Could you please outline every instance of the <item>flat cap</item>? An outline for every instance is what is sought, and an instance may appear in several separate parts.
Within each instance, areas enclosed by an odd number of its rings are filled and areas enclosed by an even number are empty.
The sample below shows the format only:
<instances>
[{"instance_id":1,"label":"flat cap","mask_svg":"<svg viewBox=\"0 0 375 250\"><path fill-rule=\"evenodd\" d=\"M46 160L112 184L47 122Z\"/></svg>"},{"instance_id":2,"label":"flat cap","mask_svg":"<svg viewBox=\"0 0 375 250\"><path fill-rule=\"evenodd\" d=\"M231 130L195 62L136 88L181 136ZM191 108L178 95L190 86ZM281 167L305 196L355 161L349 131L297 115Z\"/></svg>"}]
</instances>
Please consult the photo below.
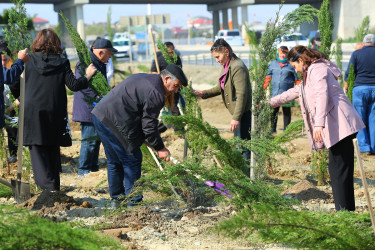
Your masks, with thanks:
<instances>
[{"instance_id":1,"label":"flat cap","mask_svg":"<svg viewBox=\"0 0 375 250\"><path fill-rule=\"evenodd\" d=\"M113 48L112 43L108 40L103 38L99 38L95 40L94 45L94 49L107 49L112 52L116 53L117 51L117 49Z\"/></svg>"},{"instance_id":2,"label":"flat cap","mask_svg":"<svg viewBox=\"0 0 375 250\"><path fill-rule=\"evenodd\" d=\"M184 73L180 67L175 64L168 64L166 68L167 72L168 71L178 79L183 86L187 86L188 82L188 81Z\"/></svg>"},{"instance_id":3,"label":"flat cap","mask_svg":"<svg viewBox=\"0 0 375 250\"><path fill-rule=\"evenodd\" d=\"M373 34L368 34L364 37L363 42L364 43L372 43L370 44L375 45L375 35Z\"/></svg>"}]
</instances>

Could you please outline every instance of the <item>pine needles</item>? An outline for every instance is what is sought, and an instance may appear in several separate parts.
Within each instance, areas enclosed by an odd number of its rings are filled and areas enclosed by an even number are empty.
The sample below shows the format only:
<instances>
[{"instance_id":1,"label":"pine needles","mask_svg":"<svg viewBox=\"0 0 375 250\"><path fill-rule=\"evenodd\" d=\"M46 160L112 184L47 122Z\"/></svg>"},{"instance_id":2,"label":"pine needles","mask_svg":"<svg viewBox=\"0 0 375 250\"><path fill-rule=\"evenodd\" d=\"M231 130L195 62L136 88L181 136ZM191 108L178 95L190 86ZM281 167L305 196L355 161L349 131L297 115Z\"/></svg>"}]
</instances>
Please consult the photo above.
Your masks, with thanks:
<instances>
[{"instance_id":1,"label":"pine needles","mask_svg":"<svg viewBox=\"0 0 375 250\"><path fill-rule=\"evenodd\" d=\"M372 249L375 238L372 232L371 223L368 214L356 214L349 212L341 212L329 214L316 212L300 211L285 209L264 204L259 204L251 207L251 209L244 210L236 216L219 224L216 229L220 232L233 238L241 237L259 237L262 242L269 243L280 243L289 247L319 249Z\"/></svg>"},{"instance_id":2,"label":"pine needles","mask_svg":"<svg viewBox=\"0 0 375 250\"><path fill-rule=\"evenodd\" d=\"M91 64L91 57L88 49L86 45L79 35L77 31L70 23L68 19L64 16L62 12L59 12L66 27L74 45L77 51L82 70L86 70L87 66ZM101 73L97 71L89 81L89 86L94 92L96 96L102 96L106 94L110 91L110 87L105 77ZM92 100L92 98L88 98L90 103L96 99ZM82 76L85 73L81 73Z\"/></svg>"}]
</instances>

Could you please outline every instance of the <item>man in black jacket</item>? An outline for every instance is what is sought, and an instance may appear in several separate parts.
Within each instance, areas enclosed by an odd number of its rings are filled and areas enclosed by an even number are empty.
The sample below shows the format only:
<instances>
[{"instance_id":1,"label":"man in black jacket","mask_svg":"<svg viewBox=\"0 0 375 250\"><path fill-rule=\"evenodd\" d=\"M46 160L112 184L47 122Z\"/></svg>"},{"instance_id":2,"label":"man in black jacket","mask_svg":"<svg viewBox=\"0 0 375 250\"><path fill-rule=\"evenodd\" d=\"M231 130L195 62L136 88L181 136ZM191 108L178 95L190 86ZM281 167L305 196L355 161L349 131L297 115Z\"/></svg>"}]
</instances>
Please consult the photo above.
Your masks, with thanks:
<instances>
[{"instance_id":1,"label":"man in black jacket","mask_svg":"<svg viewBox=\"0 0 375 250\"><path fill-rule=\"evenodd\" d=\"M181 68L174 64L170 64L159 74L134 74L123 81L109 92L95 107L92 112L92 120L102 142L106 153L108 168L108 178L110 195L112 199L111 207L116 208L121 199L130 194L136 180L140 178L141 174L142 154L140 148L145 141L158 152L159 158L169 161L170 152L164 145L158 130L158 118L160 111L164 106L166 97L177 92L182 85L187 86L187 80ZM143 197L142 194L132 198L128 206L141 201Z\"/></svg>"}]
</instances>

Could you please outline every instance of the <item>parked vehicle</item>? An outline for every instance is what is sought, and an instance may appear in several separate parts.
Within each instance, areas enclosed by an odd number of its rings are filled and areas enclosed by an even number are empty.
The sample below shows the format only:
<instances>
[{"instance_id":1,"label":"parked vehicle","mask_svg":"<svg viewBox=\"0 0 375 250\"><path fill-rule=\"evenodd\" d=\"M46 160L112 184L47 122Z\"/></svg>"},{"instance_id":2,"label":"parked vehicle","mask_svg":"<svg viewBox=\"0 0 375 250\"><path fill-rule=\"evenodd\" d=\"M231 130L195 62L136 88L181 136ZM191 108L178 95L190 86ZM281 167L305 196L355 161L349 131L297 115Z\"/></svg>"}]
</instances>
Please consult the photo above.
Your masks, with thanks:
<instances>
[{"instance_id":1,"label":"parked vehicle","mask_svg":"<svg viewBox=\"0 0 375 250\"><path fill-rule=\"evenodd\" d=\"M246 43L245 42L241 34L241 31L237 29L233 29L235 30L219 30L216 36L215 35L215 40L222 38L231 46L242 46Z\"/></svg>"},{"instance_id":2,"label":"parked vehicle","mask_svg":"<svg viewBox=\"0 0 375 250\"><path fill-rule=\"evenodd\" d=\"M125 39L129 39L129 36L128 32L124 32L120 33L116 32L114 35L113 40Z\"/></svg>"},{"instance_id":3,"label":"parked vehicle","mask_svg":"<svg viewBox=\"0 0 375 250\"><path fill-rule=\"evenodd\" d=\"M119 38L121 39L117 39L113 40L113 47L119 51L114 54L115 57L130 57L130 54L132 50L132 46L130 44L130 40L128 39Z\"/></svg>"},{"instance_id":4,"label":"parked vehicle","mask_svg":"<svg viewBox=\"0 0 375 250\"><path fill-rule=\"evenodd\" d=\"M279 46L284 46L288 47L289 50L294 47L298 45L308 46L309 44L309 39L301 34L302 33L294 33L283 36L275 41L277 48L281 47Z\"/></svg>"}]
</instances>

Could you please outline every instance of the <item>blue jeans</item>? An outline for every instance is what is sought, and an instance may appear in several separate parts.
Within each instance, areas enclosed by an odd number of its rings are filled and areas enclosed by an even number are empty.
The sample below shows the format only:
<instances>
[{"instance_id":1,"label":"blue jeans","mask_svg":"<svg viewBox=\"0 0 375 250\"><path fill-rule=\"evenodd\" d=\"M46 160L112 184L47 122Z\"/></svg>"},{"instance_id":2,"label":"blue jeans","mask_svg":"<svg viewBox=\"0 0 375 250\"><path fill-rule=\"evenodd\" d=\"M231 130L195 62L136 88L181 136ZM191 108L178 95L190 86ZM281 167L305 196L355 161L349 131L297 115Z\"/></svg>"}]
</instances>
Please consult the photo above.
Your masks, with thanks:
<instances>
[{"instance_id":1,"label":"blue jeans","mask_svg":"<svg viewBox=\"0 0 375 250\"><path fill-rule=\"evenodd\" d=\"M135 182L139 179L141 175L142 153L140 147L133 155L127 152L112 131L94 115L92 115L93 123L102 142L107 159L108 168L107 170L110 195L112 199L117 199L130 194ZM142 195L138 195L131 200L134 202L138 202L142 200L143 196Z\"/></svg>"},{"instance_id":2,"label":"blue jeans","mask_svg":"<svg viewBox=\"0 0 375 250\"><path fill-rule=\"evenodd\" d=\"M364 86L357 86L353 88L353 105L361 117L366 127L358 132L357 137L358 142L359 146L361 152L371 152L373 155L375 152L375 86L366 85Z\"/></svg>"},{"instance_id":3,"label":"blue jeans","mask_svg":"<svg viewBox=\"0 0 375 250\"><path fill-rule=\"evenodd\" d=\"M94 172L99 170L98 162L99 152L100 146L100 142L98 139L88 140L91 137L99 137L92 122L81 122L81 133L82 139L81 144L79 164L80 164L78 171L78 175L84 175L90 172Z\"/></svg>"}]
</instances>

